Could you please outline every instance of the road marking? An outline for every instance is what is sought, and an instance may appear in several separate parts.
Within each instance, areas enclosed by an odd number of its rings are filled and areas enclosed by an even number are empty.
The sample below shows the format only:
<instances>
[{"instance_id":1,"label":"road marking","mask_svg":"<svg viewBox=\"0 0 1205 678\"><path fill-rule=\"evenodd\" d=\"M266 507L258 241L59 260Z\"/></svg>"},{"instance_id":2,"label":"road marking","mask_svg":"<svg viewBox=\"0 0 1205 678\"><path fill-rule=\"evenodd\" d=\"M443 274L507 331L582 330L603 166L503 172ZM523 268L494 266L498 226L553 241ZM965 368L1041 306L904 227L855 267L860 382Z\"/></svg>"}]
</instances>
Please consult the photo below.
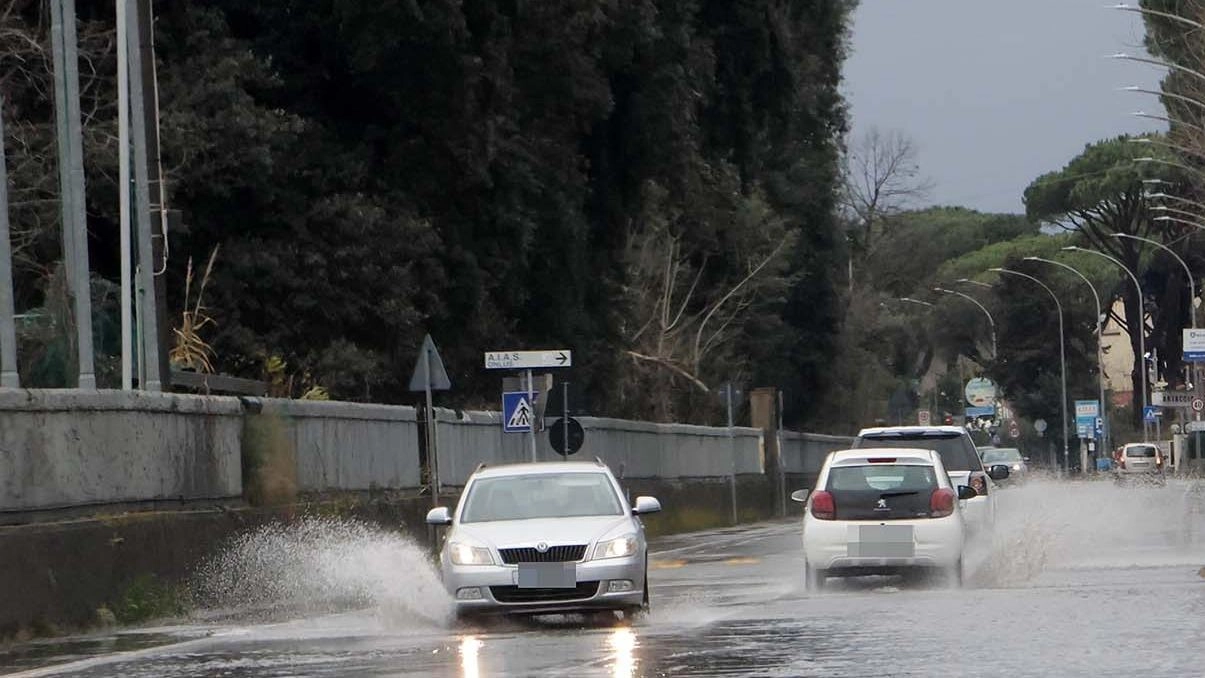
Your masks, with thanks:
<instances>
[{"instance_id":1,"label":"road marking","mask_svg":"<svg viewBox=\"0 0 1205 678\"><path fill-rule=\"evenodd\" d=\"M649 565L650 569L658 570L663 569L677 569L683 567L688 563L684 560L652 560Z\"/></svg>"},{"instance_id":2,"label":"road marking","mask_svg":"<svg viewBox=\"0 0 1205 678\"><path fill-rule=\"evenodd\" d=\"M759 558L751 557L735 557L722 561L726 564L731 565L751 565L758 564L761 562Z\"/></svg>"}]
</instances>

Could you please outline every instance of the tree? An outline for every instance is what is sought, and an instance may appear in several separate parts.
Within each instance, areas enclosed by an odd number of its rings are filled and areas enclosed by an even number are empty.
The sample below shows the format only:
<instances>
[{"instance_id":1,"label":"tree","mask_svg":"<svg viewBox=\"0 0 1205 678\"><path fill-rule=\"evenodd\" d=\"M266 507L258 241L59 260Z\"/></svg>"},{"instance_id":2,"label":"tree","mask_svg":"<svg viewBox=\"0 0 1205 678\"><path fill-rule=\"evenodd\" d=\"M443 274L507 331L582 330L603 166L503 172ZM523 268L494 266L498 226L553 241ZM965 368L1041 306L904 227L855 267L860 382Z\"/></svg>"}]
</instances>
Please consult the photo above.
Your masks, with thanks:
<instances>
[{"instance_id":1,"label":"tree","mask_svg":"<svg viewBox=\"0 0 1205 678\"><path fill-rule=\"evenodd\" d=\"M1167 237L1168 230L1153 220L1148 201L1144 194L1144 179L1161 178L1173 181L1179 176L1176 171L1160 164L1135 162L1135 158L1149 154L1151 150L1129 142L1129 137L1124 136L1089 145L1063 169L1039 177L1025 191L1026 212L1032 219L1055 224L1070 232L1076 232L1084 243L1121 261L1126 268L1145 278L1149 272L1143 270L1142 250L1133 240L1114 238L1113 234L1120 233L1156 239ZM1160 313L1169 313L1183 319L1187 306L1182 297L1169 298L1165 304L1148 293L1154 287L1144 286L1147 297L1139 300L1137 291L1127 277L1119 289L1110 290L1106 298L1110 301L1118 296L1124 300L1125 318L1116 318L1129 334L1134 356L1142 356L1141 345L1150 325L1160 326ZM1136 361L1132 379L1134 394L1142 393L1142 361ZM1174 290L1185 284L1180 279Z\"/></svg>"},{"instance_id":2,"label":"tree","mask_svg":"<svg viewBox=\"0 0 1205 678\"><path fill-rule=\"evenodd\" d=\"M921 175L917 159L917 150L912 139L897 131L884 132L877 128L871 128L859 138L845 154L843 172L842 205L850 225L849 238L851 254L849 266L850 289L853 290L853 256L871 256L879 254L879 245L889 231L892 219L904 210L915 205L927 197L932 189L932 182Z\"/></svg>"}]
</instances>

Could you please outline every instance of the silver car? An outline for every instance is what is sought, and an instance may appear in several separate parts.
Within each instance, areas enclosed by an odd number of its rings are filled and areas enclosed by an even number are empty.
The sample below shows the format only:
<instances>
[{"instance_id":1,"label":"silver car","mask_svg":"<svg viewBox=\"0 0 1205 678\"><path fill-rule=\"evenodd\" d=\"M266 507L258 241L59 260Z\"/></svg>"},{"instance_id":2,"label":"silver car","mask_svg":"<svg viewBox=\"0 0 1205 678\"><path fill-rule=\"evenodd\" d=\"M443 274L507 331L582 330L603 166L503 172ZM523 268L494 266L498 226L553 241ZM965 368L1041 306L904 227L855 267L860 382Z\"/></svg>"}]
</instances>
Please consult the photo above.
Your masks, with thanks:
<instances>
[{"instance_id":1,"label":"silver car","mask_svg":"<svg viewBox=\"0 0 1205 678\"><path fill-rule=\"evenodd\" d=\"M662 510L658 500L639 496L631 507L615 477L601 461L531 463L478 468L468 480L454 514L445 507L434 508L426 515L428 524L449 526L440 555L442 580L454 601L458 617L489 613L524 614L619 610L627 617L647 610L649 603L647 580L647 546L640 516Z\"/></svg>"}]
</instances>

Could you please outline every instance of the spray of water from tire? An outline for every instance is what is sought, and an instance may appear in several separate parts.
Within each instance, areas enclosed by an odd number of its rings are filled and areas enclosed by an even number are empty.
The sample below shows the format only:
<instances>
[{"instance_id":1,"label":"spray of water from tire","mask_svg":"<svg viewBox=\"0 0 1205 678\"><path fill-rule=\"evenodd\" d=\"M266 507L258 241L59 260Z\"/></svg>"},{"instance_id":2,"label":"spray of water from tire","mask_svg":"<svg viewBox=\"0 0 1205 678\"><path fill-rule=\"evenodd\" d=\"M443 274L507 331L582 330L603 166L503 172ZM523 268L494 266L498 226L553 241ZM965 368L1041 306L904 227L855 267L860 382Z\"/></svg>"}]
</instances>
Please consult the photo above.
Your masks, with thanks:
<instances>
[{"instance_id":1,"label":"spray of water from tire","mask_svg":"<svg viewBox=\"0 0 1205 678\"><path fill-rule=\"evenodd\" d=\"M451 620L451 605L427 550L406 536L361 522L327 518L307 518L296 522L270 524L240 535L198 569L191 586L196 605L213 615L260 620L356 610L372 610L388 625L444 626Z\"/></svg>"}]
</instances>

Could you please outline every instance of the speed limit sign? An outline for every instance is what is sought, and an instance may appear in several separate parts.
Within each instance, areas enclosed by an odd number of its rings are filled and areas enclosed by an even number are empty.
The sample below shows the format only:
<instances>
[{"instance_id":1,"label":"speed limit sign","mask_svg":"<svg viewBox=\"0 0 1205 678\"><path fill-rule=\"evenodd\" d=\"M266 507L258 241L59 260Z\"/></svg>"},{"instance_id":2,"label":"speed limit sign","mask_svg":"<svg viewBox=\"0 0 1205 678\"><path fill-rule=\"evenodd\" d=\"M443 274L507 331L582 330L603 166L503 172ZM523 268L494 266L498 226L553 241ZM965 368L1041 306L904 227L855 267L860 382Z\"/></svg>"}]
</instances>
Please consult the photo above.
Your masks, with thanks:
<instances>
[{"instance_id":1,"label":"speed limit sign","mask_svg":"<svg viewBox=\"0 0 1205 678\"><path fill-rule=\"evenodd\" d=\"M1205 408L1205 401L1201 398L1194 398L1191 403L1191 407L1193 411L1198 412L1202 412Z\"/></svg>"}]
</instances>

